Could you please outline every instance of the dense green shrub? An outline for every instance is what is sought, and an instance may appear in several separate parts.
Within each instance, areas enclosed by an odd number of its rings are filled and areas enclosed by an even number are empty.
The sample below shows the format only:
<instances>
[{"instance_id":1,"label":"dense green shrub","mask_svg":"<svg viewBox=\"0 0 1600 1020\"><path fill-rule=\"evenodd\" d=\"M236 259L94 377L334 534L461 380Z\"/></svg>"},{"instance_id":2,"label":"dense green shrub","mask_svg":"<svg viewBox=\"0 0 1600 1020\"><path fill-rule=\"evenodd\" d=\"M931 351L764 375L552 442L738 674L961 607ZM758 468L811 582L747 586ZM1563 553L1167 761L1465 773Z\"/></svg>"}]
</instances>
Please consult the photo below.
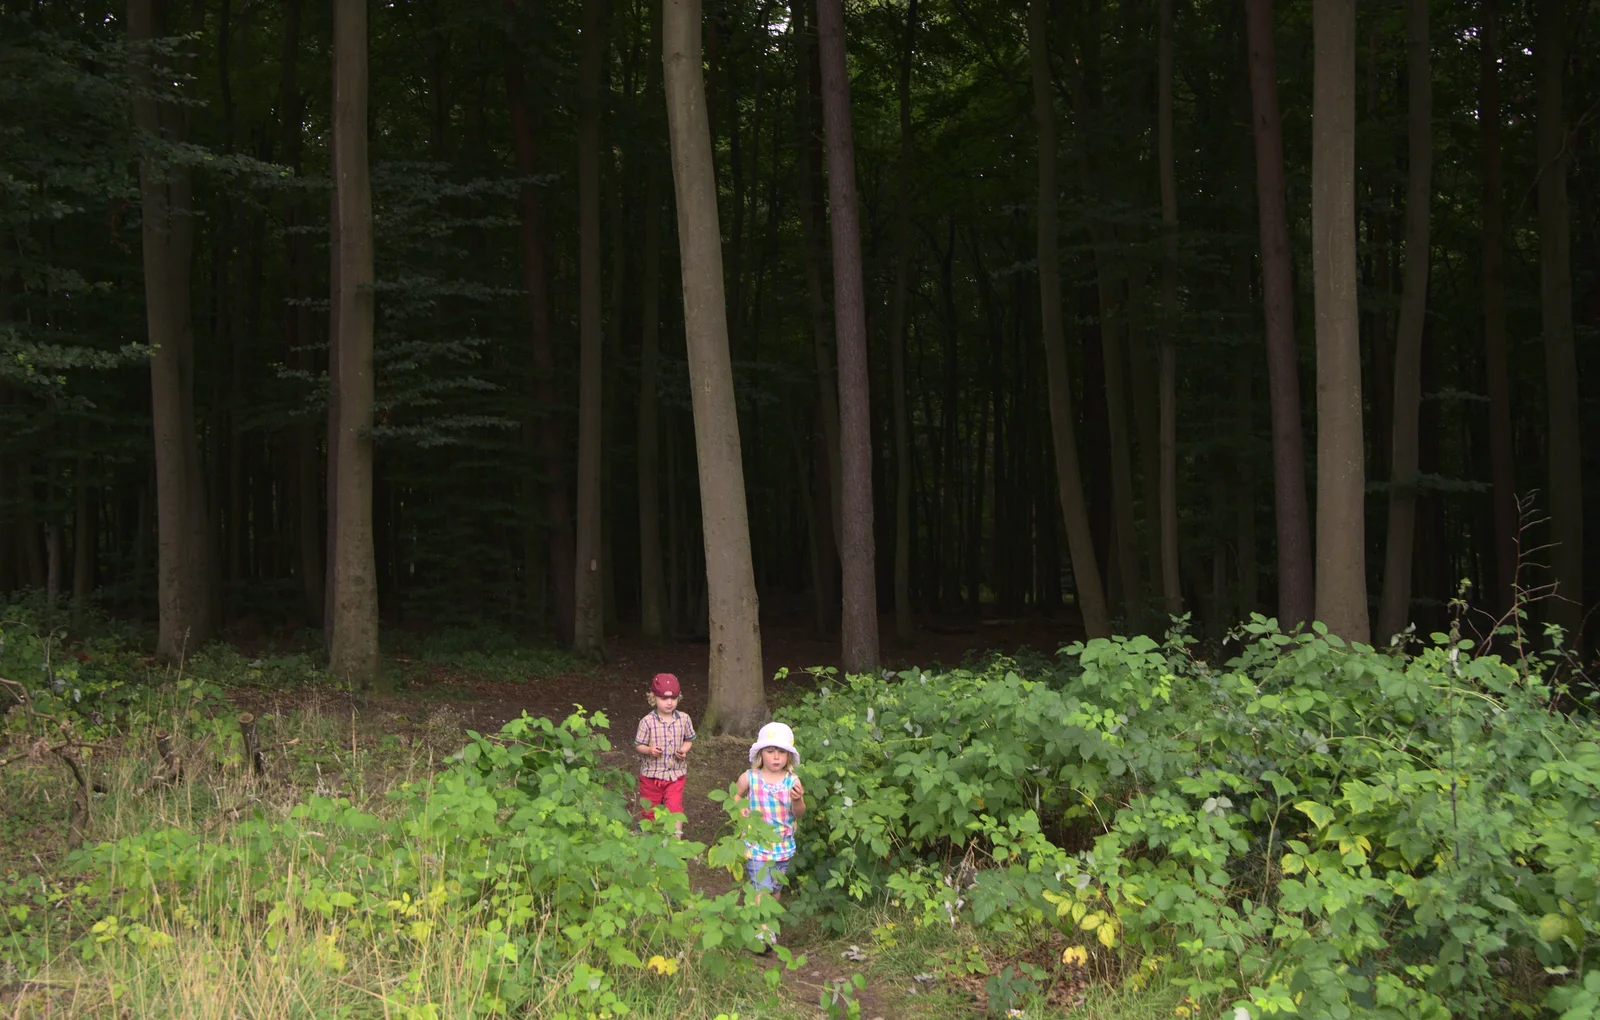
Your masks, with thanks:
<instances>
[{"instance_id":1,"label":"dense green shrub","mask_svg":"<svg viewBox=\"0 0 1600 1020\"><path fill-rule=\"evenodd\" d=\"M796 729L816 818L801 829L807 906L824 914L832 900L886 889L934 923L966 918L992 925L1056 923L1117 949L1169 956L1188 977L1190 995L1231 1001L1250 1015L1425 1017L1531 1014L1550 983L1549 1004L1581 1017L1597 979L1579 974L1589 938L1600 933L1595 884L1600 875L1600 746L1591 717L1559 713L1539 671L1469 654L1443 636L1416 657L1396 657L1316 632L1287 637L1256 617L1237 657L1217 668L1191 657L1180 640L1165 648L1146 638L1099 640L1067 649L1060 669L1030 680L998 663L985 671L850 678L831 682L781 714Z\"/></svg>"},{"instance_id":2,"label":"dense green shrub","mask_svg":"<svg viewBox=\"0 0 1600 1020\"><path fill-rule=\"evenodd\" d=\"M578 713L559 723L523 715L491 737L474 734L448 769L392 791L389 811L363 811L346 799L312 796L283 816L259 811L220 831L201 826L154 828L85 850L67 863L83 877L72 897L78 911L100 919L74 946L92 960L108 940L164 948L187 929L239 924L238 910L246 909L244 936L269 952L314 953L323 967L339 970L350 952L374 953L395 961L423 960L440 936L472 943L463 980L474 988L472 1008L489 1015L512 1010L535 996L571 1007L560 1015L617 1015L627 1010L611 991L617 968L641 970L692 949L714 970L727 963L719 948L754 947L760 924L775 922L774 900L745 904L741 888L713 898L692 891L685 862L703 853L723 867L742 863L742 844L732 835L714 847L673 839L667 822L634 825L630 785L601 766L606 718Z\"/></svg>"}]
</instances>

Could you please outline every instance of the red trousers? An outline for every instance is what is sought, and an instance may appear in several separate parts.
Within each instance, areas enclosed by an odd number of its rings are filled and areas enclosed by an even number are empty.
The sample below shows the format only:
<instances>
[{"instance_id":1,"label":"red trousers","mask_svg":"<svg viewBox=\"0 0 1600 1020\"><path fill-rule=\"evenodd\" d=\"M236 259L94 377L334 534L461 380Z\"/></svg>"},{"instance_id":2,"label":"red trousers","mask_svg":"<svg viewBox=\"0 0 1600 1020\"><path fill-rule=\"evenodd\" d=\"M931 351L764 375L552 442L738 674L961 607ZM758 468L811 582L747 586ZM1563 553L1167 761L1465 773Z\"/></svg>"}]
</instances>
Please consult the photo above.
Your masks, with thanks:
<instances>
[{"instance_id":1,"label":"red trousers","mask_svg":"<svg viewBox=\"0 0 1600 1020\"><path fill-rule=\"evenodd\" d=\"M647 805L641 814L645 818L654 820L654 806L663 805L670 811L680 815L684 813L683 798L686 776L670 781L640 775L639 780L639 798Z\"/></svg>"}]
</instances>

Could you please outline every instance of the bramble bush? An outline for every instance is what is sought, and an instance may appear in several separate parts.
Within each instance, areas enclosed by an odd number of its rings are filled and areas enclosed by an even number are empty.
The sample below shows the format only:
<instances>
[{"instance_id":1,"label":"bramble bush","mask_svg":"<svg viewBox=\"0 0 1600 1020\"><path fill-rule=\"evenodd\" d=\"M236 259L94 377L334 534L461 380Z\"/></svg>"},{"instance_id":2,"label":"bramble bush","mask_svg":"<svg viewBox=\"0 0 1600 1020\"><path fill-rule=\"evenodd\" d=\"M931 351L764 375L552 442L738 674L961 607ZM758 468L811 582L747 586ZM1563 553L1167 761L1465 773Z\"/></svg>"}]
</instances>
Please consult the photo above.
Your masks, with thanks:
<instances>
[{"instance_id":1,"label":"bramble bush","mask_svg":"<svg viewBox=\"0 0 1600 1020\"><path fill-rule=\"evenodd\" d=\"M1236 1015L1417 1018L1540 1014L1539 1000L1569 1020L1590 1016L1600 998L1600 971L1582 972L1589 939L1600 932L1595 889L1600 868L1600 743L1588 711L1557 711L1558 693L1534 664L1509 664L1444 635L1413 657L1348 645L1323 630L1287 636L1257 616L1240 630L1240 654L1218 668L1192 657L1183 637L1097 640L1067 648L1060 667L1026 680L1001 659L984 670L834 678L780 715L796 729L814 814L801 829L799 909L827 916L840 904L885 890L928 923L974 922L995 927L1055 924L1107 957L1166 959L1196 1000L1230 1002Z\"/></svg>"}]
</instances>

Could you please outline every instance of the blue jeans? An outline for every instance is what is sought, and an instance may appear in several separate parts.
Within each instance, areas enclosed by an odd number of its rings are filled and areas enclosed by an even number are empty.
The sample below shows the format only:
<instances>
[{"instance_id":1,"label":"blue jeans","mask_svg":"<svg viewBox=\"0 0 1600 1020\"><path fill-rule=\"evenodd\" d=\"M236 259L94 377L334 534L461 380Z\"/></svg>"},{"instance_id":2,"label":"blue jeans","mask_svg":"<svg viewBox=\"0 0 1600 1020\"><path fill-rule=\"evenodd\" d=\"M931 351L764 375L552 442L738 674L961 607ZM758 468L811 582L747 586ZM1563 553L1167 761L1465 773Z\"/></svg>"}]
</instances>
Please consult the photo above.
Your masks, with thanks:
<instances>
[{"instance_id":1,"label":"blue jeans","mask_svg":"<svg viewBox=\"0 0 1600 1020\"><path fill-rule=\"evenodd\" d=\"M786 878L790 860L767 861L746 860L747 878L753 888L764 891L777 892L780 886L779 875Z\"/></svg>"}]
</instances>

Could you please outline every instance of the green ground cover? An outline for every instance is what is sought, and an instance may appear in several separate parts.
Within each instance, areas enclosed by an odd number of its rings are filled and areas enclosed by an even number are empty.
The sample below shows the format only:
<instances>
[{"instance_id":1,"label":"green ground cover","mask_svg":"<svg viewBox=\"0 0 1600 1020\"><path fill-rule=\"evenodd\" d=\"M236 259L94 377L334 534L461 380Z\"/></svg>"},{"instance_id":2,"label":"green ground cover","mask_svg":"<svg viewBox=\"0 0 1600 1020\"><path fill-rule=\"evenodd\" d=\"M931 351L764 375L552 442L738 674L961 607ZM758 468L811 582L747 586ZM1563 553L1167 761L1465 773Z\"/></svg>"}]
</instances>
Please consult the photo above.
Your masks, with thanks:
<instances>
[{"instance_id":1,"label":"green ground cover","mask_svg":"<svg viewBox=\"0 0 1600 1020\"><path fill-rule=\"evenodd\" d=\"M1096 642L1021 666L999 657L973 669L843 678L824 673L777 712L797 730L812 808L784 908L747 902L736 879L746 822L724 796L744 751L739 740L704 741L684 843L631 821L631 779L602 713L512 720L496 734L466 732L451 702L355 705L302 656L250 658L216 647L173 670L141 656L122 634L63 641L16 612L0 647L9 700L0 771L0 1007L22 1016L142 1016L953 1017L980 1014L1127 1020L1161 1016L1590 1016L1598 997L1586 940L1596 932L1600 753L1591 716L1532 661L1508 663L1444 636L1409 657L1348 648L1322 634L1284 636L1259 619L1242 630L1228 657L1197 658L1183 639ZM752 954L761 923L780 926L780 952Z\"/></svg>"}]
</instances>

